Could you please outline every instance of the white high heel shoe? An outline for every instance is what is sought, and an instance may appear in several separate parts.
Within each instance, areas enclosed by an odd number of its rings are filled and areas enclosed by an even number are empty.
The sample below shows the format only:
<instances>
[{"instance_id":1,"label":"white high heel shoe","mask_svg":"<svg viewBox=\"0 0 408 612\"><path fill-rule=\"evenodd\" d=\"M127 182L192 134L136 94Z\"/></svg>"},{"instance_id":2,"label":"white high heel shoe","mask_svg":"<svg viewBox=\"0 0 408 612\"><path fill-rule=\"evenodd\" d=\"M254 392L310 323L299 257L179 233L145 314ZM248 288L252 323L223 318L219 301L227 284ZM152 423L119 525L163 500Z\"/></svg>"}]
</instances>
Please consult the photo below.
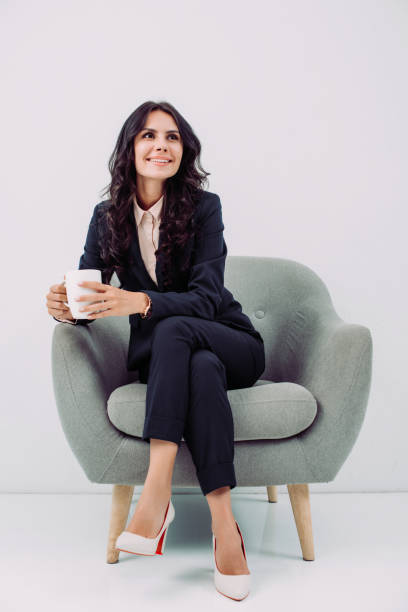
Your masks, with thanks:
<instances>
[{"instance_id":1,"label":"white high heel shoe","mask_svg":"<svg viewBox=\"0 0 408 612\"><path fill-rule=\"evenodd\" d=\"M175 515L175 510L170 497L170 500L166 510L165 517L161 528L157 536L154 538L145 537L125 530L119 536L116 541L115 548L121 551L132 553L132 554L147 555L163 554L165 546L168 528L170 524L174 519Z\"/></svg>"},{"instance_id":2,"label":"white high heel shoe","mask_svg":"<svg viewBox=\"0 0 408 612\"><path fill-rule=\"evenodd\" d=\"M212 539L213 543L214 569L214 580L216 589L222 594L234 600L243 600L249 593L251 578L251 574L240 574L228 575L220 572L217 566L215 554L216 546L216 539L213 533ZM241 532L237 522L235 521L239 533L241 538L241 546L246 560L246 556L244 544Z\"/></svg>"}]
</instances>

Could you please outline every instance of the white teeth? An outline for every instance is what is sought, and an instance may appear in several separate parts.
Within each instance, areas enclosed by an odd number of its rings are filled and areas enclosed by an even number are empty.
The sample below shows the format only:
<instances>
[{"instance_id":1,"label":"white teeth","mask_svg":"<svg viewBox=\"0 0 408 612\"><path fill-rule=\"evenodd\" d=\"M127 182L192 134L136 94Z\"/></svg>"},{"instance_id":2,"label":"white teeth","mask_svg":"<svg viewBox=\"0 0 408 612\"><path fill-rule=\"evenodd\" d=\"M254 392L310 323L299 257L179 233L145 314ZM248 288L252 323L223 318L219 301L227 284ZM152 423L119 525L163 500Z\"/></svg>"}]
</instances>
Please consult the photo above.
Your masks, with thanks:
<instances>
[{"instance_id":1,"label":"white teeth","mask_svg":"<svg viewBox=\"0 0 408 612\"><path fill-rule=\"evenodd\" d=\"M149 161L150 163L163 164L170 163L170 160L146 160Z\"/></svg>"}]
</instances>

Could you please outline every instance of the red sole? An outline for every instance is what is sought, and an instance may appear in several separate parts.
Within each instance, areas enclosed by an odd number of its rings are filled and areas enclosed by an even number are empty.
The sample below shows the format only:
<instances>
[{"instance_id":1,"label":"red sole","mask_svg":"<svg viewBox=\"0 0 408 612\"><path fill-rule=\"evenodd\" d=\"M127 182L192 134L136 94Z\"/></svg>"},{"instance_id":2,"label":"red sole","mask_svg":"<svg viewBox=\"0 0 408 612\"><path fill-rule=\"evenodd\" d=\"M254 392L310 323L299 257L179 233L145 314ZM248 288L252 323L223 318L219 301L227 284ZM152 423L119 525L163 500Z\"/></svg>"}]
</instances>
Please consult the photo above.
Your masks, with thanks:
<instances>
[{"instance_id":1,"label":"red sole","mask_svg":"<svg viewBox=\"0 0 408 612\"><path fill-rule=\"evenodd\" d=\"M144 556L153 556L157 553L150 554L140 553L136 553L132 551L130 551L123 549L118 548L115 550L123 551L121 552L126 552L132 554Z\"/></svg>"}]
</instances>

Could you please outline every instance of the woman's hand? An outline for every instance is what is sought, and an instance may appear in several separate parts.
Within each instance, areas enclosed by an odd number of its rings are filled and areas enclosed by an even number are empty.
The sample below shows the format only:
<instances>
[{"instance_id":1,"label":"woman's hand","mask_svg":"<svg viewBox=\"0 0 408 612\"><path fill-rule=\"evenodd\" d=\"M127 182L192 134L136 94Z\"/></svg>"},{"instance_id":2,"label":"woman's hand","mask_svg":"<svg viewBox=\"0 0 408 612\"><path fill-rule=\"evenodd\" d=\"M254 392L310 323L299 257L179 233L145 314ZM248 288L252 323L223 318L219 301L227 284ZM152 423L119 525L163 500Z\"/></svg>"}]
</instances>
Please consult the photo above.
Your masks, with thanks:
<instances>
[{"instance_id":1,"label":"woman's hand","mask_svg":"<svg viewBox=\"0 0 408 612\"><path fill-rule=\"evenodd\" d=\"M92 311L87 316L88 319L94 319L103 318L109 316L124 316L143 312L148 303L148 296L142 292L137 292L129 291L95 281L84 281L76 284L82 287L87 287L97 292L92 294L86 294L79 297L76 301L90 301L92 298L92 305L85 305L80 308L81 311L86 313ZM91 314L95 307L99 302L104 311L95 314ZM97 311L102 309L96 306Z\"/></svg>"},{"instance_id":2,"label":"woman's hand","mask_svg":"<svg viewBox=\"0 0 408 612\"><path fill-rule=\"evenodd\" d=\"M55 284L50 287L50 292L46 295L47 300L46 304L49 314L54 317L61 319L74 321L72 314L69 307L63 302L68 302L67 295L65 286L62 282L61 284ZM64 277L65 280L65 274Z\"/></svg>"}]
</instances>

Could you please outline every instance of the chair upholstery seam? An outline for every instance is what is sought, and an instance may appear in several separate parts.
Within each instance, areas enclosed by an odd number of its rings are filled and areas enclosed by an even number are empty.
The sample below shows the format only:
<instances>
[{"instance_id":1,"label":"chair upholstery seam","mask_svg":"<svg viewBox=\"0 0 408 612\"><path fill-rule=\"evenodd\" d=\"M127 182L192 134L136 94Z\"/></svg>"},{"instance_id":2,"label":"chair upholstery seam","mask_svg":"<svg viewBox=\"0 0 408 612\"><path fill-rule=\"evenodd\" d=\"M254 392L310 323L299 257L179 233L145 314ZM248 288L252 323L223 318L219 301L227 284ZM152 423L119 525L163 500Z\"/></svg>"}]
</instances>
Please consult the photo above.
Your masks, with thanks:
<instances>
[{"instance_id":1,"label":"chair upholstery seam","mask_svg":"<svg viewBox=\"0 0 408 612\"><path fill-rule=\"evenodd\" d=\"M101 482L105 475L105 474L109 468L119 452L125 444L127 442L127 438L125 436L117 448L110 461L100 476L99 480L95 482Z\"/></svg>"}]
</instances>

